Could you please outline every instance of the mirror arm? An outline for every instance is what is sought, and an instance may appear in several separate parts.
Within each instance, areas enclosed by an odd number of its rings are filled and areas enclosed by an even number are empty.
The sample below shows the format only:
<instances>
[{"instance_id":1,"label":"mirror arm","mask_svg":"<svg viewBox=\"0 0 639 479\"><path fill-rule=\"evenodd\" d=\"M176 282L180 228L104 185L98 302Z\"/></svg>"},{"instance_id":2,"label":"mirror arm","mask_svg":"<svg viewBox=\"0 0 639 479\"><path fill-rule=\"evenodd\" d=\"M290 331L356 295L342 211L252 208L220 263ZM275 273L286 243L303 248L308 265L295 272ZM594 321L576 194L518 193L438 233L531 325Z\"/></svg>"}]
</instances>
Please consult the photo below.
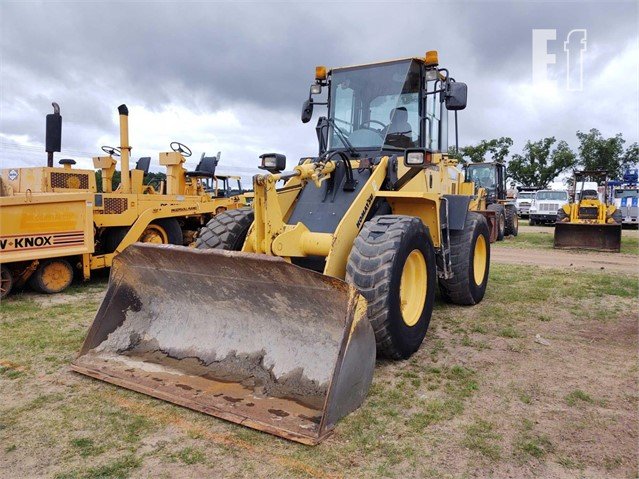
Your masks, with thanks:
<instances>
[{"instance_id":1,"label":"mirror arm","mask_svg":"<svg viewBox=\"0 0 639 479\"><path fill-rule=\"evenodd\" d=\"M459 154L459 150L458 133L458 119L457 110L454 111L455 127L455 144L456 154Z\"/></svg>"}]
</instances>

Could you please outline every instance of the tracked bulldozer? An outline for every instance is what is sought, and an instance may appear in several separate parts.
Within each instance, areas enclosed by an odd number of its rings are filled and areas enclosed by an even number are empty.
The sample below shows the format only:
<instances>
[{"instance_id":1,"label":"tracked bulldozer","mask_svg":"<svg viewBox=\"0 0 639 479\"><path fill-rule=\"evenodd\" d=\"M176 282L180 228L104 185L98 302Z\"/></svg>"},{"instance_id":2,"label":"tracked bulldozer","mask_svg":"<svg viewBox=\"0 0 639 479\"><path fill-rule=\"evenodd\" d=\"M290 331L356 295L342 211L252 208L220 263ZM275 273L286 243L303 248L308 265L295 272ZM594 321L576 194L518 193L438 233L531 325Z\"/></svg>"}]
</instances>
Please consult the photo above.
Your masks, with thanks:
<instances>
[{"instance_id":1,"label":"tracked bulldozer","mask_svg":"<svg viewBox=\"0 0 639 479\"><path fill-rule=\"evenodd\" d=\"M554 247L561 249L582 249L613 252L619 252L621 246L622 224L622 215L620 210L609 201L607 176L607 172L599 170L574 172L573 183L575 201L567 204L558 210L554 236ZM590 179L603 186L603 193L601 198L599 191L585 188L586 181Z\"/></svg>"},{"instance_id":2,"label":"tracked bulldozer","mask_svg":"<svg viewBox=\"0 0 639 479\"><path fill-rule=\"evenodd\" d=\"M73 367L78 372L253 428L307 444L316 444L332 432L338 420L362 405L371 383L376 356L405 360L419 349L430 323L437 285L445 301L461 305L475 305L483 299L488 279L490 253L489 230L485 217L468 209L475 188L447 155L448 114L465 108L467 88L438 66L436 51L424 57L335 69L317 68L309 99L303 105L302 122L309 122L314 105L328 105L328 114L318 120L319 155L303 159L287 172L284 154L262 154L260 167L266 172L255 176L253 206L217 214L200 232L195 249L168 245L133 244L115 258L106 295ZM313 100L325 91L325 101Z\"/></svg>"}]
</instances>

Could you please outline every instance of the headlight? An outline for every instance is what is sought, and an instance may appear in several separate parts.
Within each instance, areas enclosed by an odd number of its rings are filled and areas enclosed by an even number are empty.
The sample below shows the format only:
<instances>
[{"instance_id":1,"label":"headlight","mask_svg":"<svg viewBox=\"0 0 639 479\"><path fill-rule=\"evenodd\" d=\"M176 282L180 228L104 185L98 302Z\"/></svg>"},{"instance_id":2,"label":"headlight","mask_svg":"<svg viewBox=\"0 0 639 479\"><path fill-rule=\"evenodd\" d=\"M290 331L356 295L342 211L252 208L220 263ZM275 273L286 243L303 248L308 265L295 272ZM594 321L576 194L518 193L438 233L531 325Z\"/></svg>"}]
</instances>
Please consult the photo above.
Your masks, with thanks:
<instances>
[{"instance_id":1,"label":"headlight","mask_svg":"<svg viewBox=\"0 0 639 479\"><path fill-rule=\"evenodd\" d=\"M408 167L419 168L423 168L427 166L431 163L432 159L431 152L423 149L406 149L404 156L404 165Z\"/></svg>"},{"instance_id":2,"label":"headlight","mask_svg":"<svg viewBox=\"0 0 639 479\"><path fill-rule=\"evenodd\" d=\"M261 162L260 168L272 172L278 172L284 170L286 166L286 159L285 155L274 153L268 153L260 156Z\"/></svg>"}]
</instances>

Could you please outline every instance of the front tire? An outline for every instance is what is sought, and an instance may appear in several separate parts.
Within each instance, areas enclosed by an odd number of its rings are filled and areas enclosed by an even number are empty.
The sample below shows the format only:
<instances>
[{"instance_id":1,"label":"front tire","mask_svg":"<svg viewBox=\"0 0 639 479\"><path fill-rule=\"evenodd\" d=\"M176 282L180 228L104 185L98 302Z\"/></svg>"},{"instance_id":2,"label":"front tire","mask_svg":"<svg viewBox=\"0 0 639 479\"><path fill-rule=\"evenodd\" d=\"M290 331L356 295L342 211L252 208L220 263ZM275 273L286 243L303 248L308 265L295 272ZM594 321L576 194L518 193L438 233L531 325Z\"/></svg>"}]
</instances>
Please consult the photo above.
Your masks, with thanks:
<instances>
[{"instance_id":1,"label":"front tire","mask_svg":"<svg viewBox=\"0 0 639 479\"><path fill-rule=\"evenodd\" d=\"M502 241L506 233L506 215L504 206L500 204L494 204L488 205L487 210L490 211L494 211L496 215L496 219L498 226L497 241Z\"/></svg>"},{"instance_id":2,"label":"front tire","mask_svg":"<svg viewBox=\"0 0 639 479\"><path fill-rule=\"evenodd\" d=\"M417 351L423 341L429 325L434 305L436 278L435 254L429 231L419 218L399 215L381 215L365 223L354 244L347 262L346 281L354 285L368 301L368 316L375 333L378 355L393 359L405 359Z\"/></svg>"},{"instance_id":3,"label":"front tire","mask_svg":"<svg viewBox=\"0 0 639 479\"><path fill-rule=\"evenodd\" d=\"M223 249L227 250L240 251L242 248L251 225L254 219L254 214L252 208L238 208L240 209L229 210L214 216L205 226L200 229L195 247L199 249Z\"/></svg>"},{"instance_id":4,"label":"front tire","mask_svg":"<svg viewBox=\"0 0 639 479\"><path fill-rule=\"evenodd\" d=\"M53 294L61 292L71 285L74 276L71 264L66 259L51 259L42 261L29 280L30 285L36 292L47 294Z\"/></svg>"},{"instance_id":5,"label":"front tire","mask_svg":"<svg viewBox=\"0 0 639 479\"><path fill-rule=\"evenodd\" d=\"M447 302L462 305L473 305L478 303L483 299L487 285L490 265L490 233L486 219L478 213L468 212L463 231L450 231L450 242L453 277L449 279L439 279L439 286L443 299Z\"/></svg>"},{"instance_id":6,"label":"front tire","mask_svg":"<svg viewBox=\"0 0 639 479\"><path fill-rule=\"evenodd\" d=\"M519 219L517 213L515 205L505 205L505 234L511 236L518 236L518 223Z\"/></svg>"}]
</instances>

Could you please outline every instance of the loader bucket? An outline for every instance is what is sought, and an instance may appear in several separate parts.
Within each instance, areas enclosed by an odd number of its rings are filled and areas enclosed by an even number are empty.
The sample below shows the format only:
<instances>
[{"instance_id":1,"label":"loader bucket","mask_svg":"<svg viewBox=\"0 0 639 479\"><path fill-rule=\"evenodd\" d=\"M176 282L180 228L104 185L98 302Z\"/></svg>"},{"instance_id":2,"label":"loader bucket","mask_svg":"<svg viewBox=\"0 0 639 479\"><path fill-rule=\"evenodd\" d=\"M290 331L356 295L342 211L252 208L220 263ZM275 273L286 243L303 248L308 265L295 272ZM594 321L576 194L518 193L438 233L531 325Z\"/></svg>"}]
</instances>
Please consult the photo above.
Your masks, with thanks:
<instances>
[{"instance_id":1,"label":"loader bucket","mask_svg":"<svg viewBox=\"0 0 639 479\"><path fill-rule=\"evenodd\" d=\"M114 259L107 292L72 369L80 373L233 422L306 444L316 444L328 435L338 420L361 405L371 384L376 352L374 335L366 314L366 302L353 287L342 281L295 266L278 257L219 250L201 250L176 246L138 243L130 246Z\"/></svg>"},{"instance_id":2,"label":"loader bucket","mask_svg":"<svg viewBox=\"0 0 639 479\"><path fill-rule=\"evenodd\" d=\"M622 227L618 224L570 223L557 222L555 226L554 239L554 247L562 249L582 249L612 252L620 252Z\"/></svg>"}]
</instances>

